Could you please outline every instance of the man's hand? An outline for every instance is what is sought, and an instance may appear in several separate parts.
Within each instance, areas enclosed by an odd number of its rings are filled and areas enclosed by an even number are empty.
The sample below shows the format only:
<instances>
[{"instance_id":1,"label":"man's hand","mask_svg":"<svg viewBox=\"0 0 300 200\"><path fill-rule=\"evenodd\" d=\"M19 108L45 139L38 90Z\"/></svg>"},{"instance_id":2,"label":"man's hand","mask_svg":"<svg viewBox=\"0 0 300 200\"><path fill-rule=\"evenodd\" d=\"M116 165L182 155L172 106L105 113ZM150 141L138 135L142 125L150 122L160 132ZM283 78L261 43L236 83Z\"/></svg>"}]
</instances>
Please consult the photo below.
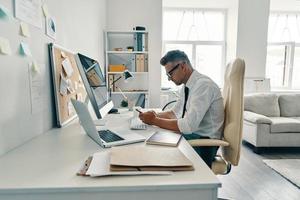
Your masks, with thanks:
<instances>
[{"instance_id":1,"label":"man's hand","mask_svg":"<svg viewBox=\"0 0 300 200\"><path fill-rule=\"evenodd\" d=\"M153 111L149 111L147 112L141 113L139 114L139 118L145 123L149 125L156 125L154 124L157 117L157 114Z\"/></svg>"}]
</instances>

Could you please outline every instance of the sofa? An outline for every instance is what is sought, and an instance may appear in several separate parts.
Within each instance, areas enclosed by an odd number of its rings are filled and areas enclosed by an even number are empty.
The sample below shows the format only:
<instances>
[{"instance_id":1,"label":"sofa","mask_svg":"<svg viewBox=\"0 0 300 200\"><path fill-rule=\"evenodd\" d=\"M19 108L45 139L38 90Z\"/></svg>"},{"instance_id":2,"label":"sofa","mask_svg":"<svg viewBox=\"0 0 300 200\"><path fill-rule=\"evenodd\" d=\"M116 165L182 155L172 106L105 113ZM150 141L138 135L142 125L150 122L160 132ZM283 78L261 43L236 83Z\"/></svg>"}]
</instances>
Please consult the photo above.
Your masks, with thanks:
<instances>
[{"instance_id":1,"label":"sofa","mask_svg":"<svg viewBox=\"0 0 300 200\"><path fill-rule=\"evenodd\" d=\"M243 131L243 140L255 146L254 151L258 153L262 148L259 147L300 147L300 94L280 94L266 93L264 94L252 94L244 96L244 108Z\"/></svg>"}]
</instances>

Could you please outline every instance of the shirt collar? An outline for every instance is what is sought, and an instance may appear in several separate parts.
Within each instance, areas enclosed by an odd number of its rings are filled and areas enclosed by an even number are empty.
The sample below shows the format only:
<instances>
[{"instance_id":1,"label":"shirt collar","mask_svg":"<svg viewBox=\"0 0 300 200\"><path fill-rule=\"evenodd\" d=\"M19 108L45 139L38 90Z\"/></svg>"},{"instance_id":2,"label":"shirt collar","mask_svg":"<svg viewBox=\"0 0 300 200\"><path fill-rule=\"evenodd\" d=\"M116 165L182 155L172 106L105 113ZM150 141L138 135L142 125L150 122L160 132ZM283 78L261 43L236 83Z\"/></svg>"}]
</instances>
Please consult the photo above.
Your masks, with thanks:
<instances>
[{"instance_id":1,"label":"shirt collar","mask_svg":"<svg viewBox=\"0 0 300 200\"><path fill-rule=\"evenodd\" d=\"M190 90L197 79L197 75L200 74L195 70L194 69L186 84L185 85L186 88L187 86Z\"/></svg>"}]
</instances>

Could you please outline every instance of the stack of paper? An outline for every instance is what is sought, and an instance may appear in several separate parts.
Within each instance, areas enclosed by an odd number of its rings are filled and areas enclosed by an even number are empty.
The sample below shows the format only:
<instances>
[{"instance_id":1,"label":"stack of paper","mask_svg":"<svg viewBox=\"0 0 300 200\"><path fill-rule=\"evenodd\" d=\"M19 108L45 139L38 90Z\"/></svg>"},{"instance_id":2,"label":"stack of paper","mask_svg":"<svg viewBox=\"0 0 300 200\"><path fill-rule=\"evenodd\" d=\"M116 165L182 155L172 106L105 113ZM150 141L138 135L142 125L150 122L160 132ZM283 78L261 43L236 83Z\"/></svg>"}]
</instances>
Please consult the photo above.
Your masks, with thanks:
<instances>
[{"instance_id":1,"label":"stack of paper","mask_svg":"<svg viewBox=\"0 0 300 200\"><path fill-rule=\"evenodd\" d=\"M110 166L111 171L187 171L194 170L192 162L177 148L167 147L140 146L129 146L127 147L113 147L111 151Z\"/></svg>"},{"instance_id":2,"label":"stack of paper","mask_svg":"<svg viewBox=\"0 0 300 200\"><path fill-rule=\"evenodd\" d=\"M125 147L113 147L110 152L106 151L96 153L86 161L83 167L79 170L78 175L83 175L95 177L98 176L121 175L168 175L172 174L172 171L185 171L194 170L193 166L190 160L188 160L180 150L176 148L164 147L138 146L127 146Z\"/></svg>"},{"instance_id":3,"label":"stack of paper","mask_svg":"<svg viewBox=\"0 0 300 200\"><path fill-rule=\"evenodd\" d=\"M116 172L110 171L110 152L100 152L94 154L91 162L85 175L91 176L93 177L100 176L119 175L150 175L148 174L157 175L168 175L172 173L173 172L167 171L134 171L120 172Z\"/></svg>"}]
</instances>

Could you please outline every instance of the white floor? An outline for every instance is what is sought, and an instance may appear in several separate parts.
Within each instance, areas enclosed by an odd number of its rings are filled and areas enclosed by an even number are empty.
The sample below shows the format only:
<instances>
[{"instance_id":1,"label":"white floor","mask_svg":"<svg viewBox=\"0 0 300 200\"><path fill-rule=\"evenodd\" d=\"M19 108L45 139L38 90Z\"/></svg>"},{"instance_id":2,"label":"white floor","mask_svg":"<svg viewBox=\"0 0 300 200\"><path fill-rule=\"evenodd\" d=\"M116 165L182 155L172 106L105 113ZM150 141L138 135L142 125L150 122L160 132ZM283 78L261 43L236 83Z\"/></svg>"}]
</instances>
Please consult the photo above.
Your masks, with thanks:
<instances>
[{"instance_id":1,"label":"white floor","mask_svg":"<svg viewBox=\"0 0 300 200\"><path fill-rule=\"evenodd\" d=\"M246 144L242 144L242 150L240 162L238 166L232 168L232 170L229 175L218 176L218 177L222 183L222 187L219 191L219 198L242 200L300 200L300 189L277 173L262 162L263 159L275 159L284 158L289 159L296 158L300 158L300 149L290 149L284 148L267 150L260 154L260 155L253 153L250 145Z\"/></svg>"}]
</instances>

